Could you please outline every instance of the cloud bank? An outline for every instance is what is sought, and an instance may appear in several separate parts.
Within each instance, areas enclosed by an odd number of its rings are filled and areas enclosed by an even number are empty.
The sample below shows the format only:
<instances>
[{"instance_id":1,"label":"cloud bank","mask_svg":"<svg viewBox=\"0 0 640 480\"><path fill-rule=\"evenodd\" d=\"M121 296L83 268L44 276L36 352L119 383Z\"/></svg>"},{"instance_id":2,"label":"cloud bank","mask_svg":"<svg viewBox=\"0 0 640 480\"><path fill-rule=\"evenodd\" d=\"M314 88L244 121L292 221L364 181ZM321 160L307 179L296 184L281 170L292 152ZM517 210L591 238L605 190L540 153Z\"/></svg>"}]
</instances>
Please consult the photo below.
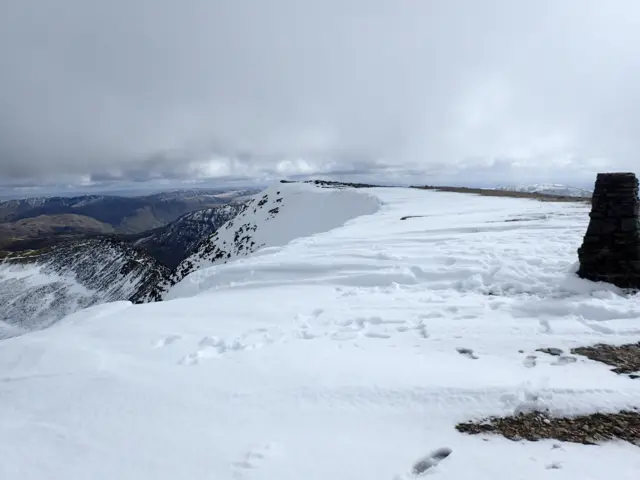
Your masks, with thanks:
<instances>
[{"instance_id":1,"label":"cloud bank","mask_svg":"<svg viewBox=\"0 0 640 480\"><path fill-rule=\"evenodd\" d=\"M260 180L303 175L352 176L405 181L465 183L553 180L576 183L591 180L595 171L635 169L640 159L640 4L634 0L543 0L534 2L511 0L451 0L446 2L417 0L193 0L178 2L171 0L56 0L0 0L0 184L15 185L61 182L84 184L125 181L249 178Z\"/></svg>"}]
</instances>

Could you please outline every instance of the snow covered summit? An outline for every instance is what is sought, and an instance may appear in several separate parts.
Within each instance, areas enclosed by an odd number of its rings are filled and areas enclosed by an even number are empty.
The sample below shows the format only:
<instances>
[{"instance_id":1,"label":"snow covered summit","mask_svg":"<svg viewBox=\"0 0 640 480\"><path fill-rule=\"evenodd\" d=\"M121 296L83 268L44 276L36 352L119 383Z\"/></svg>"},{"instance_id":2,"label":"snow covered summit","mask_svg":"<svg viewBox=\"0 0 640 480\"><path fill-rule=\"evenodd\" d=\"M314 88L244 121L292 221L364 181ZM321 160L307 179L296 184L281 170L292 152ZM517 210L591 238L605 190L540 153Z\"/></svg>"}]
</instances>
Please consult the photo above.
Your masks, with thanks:
<instances>
[{"instance_id":1,"label":"snow covered summit","mask_svg":"<svg viewBox=\"0 0 640 480\"><path fill-rule=\"evenodd\" d=\"M613 287L581 280L575 274L576 251L587 226L589 207L583 203L556 203L398 188L326 191L327 195L295 188L302 193L264 224L265 229L305 201L317 217L323 199L342 209L352 201L371 213L326 223L324 233L315 229L277 248L267 248L225 264L209 259L171 290L172 300L138 305L118 301L73 313L51 328L3 341L0 346L0 441L2 445L1 480L172 480L185 478L225 480L405 480L431 477L446 480L603 480L635 480L640 469L640 452L632 443L605 441L596 446L549 440L533 442L507 440L497 435L468 435L455 429L458 423L543 409L558 417L639 407L640 382L612 372L609 367L578 355L553 356L536 349L568 349L600 342L620 344L640 341L640 302ZM268 212L279 204L277 189L262 206ZM245 217L225 234L233 240ZM266 243L267 233L255 243Z\"/></svg>"},{"instance_id":2,"label":"snow covered summit","mask_svg":"<svg viewBox=\"0 0 640 480\"><path fill-rule=\"evenodd\" d=\"M209 266L226 263L239 257L245 257L265 248L281 247L293 240L329 230L341 226L346 222L356 217L375 213L381 204L378 197L367 194L365 190L330 188L304 183L277 183L256 195L249 201L239 214L223 225L205 241L200 244L197 250L177 267L170 278L159 286L159 297L170 298L167 293L173 285L181 281L191 273Z\"/></svg>"}]
</instances>

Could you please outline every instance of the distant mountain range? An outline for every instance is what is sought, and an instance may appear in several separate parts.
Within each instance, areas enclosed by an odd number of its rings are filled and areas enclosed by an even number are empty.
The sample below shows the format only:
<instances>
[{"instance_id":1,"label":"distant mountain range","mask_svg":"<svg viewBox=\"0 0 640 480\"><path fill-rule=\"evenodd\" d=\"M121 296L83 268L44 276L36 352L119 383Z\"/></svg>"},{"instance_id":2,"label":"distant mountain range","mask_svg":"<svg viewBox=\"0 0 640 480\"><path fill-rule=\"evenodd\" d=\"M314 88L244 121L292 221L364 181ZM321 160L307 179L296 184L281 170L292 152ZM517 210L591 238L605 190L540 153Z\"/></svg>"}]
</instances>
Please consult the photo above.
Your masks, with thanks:
<instances>
[{"instance_id":1,"label":"distant mountain range","mask_svg":"<svg viewBox=\"0 0 640 480\"><path fill-rule=\"evenodd\" d=\"M593 192L590 190L558 184L533 184L529 185L509 186L504 186L493 188L497 190L530 193L535 193L543 195L563 196L589 198L591 197Z\"/></svg>"},{"instance_id":2,"label":"distant mountain range","mask_svg":"<svg viewBox=\"0 0 640 480\"><path fill-rule=\"evenodd\" d=\"M184 190L137 197L127 197L103 195L88 195L73 197L40 197L0 202L0 250L18 251L43 248L68 239L93 235L112 234L136 234L163 227L188 213L226 204L244 196L250 195L256 192L248 189L236 190L218 190Z\"/></svg>"},{"instance_id":3,"label":"distant mountain range","mask_svg":"<svg viewBox=\"0 0 640 480\"><path fill-rule=\"evenodd\" d=\"M96 196L37 198L0 202L0 317L0 338L15 336L29 330L42 328L77 310L106 302L154 300L155 287L170 276L172 269L197 249L199 244L246 207L251 190L207 191L198 190L160 193L143 197Z\"/></svg>"}]
</instances>

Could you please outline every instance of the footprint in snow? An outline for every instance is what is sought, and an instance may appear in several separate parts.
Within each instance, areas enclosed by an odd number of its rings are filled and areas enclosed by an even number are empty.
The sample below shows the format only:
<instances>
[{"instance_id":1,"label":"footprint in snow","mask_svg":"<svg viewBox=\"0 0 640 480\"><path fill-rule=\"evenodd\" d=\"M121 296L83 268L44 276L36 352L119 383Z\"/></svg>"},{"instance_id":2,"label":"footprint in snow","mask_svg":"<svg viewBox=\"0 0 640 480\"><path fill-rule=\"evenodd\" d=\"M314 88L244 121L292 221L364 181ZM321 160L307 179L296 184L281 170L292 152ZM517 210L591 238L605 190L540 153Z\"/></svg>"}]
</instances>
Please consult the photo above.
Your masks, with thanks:
<instances>
[{"instance_id":1,"label":"footprint in snow","mask_svg":"<svg viewBox=\"0 0 640 480\"><path fill-rule=\"evenodd\" d=\"M442 447L432 452L419 460L413 465L412 472L415 475L421 475L429 469L436 466L443 460L447 458L452 452L451 448L446 447Z\"/></svg>"},{"instance_id":2,"label":"footprint in snow","mask_svg":"<svg viewBox=\"0 0 640 480\"><path fill-rule=\"evenodd\" d=\"M169 335L155 342L154 347L159 348L164 347L170 345L175 342L183 338L179 335Z\"/></svg>"},{"instance_id":3,"label":"footprint in snow","mask_svg":"<svg viewBox=\"0 0 640 480\"><path fill-rule=\"evenodd\" d=\"M546 319L539 319L540 329L541 333L552 333L552 330L549 321Z\"/></svg>"},{"instance_id":4,"label":"footprint in snow","mask_svg":"<svg viewBox=\"0 0 640 480\"><path fill-rule=\"evenodd\" d=\"M528 368L536 367L537 363L537 356L533 355L528 355L523 361L523 365Z\"/></svg>"},{"instance_id":5,"label":"footprint in snow","mask_svg":"<svg viewBox=\"0 0 640 480\"><path fill-rule=\"evenodd\" d=\"M313 310L310 315L306 315L296 314L294 318L297 325L294 335L295 337L307 340L320 337L322 334L314 331L313 325L318 318L324 313L324 309L318 308Z\"/></svg>"},{"instance_id":6,"label":"footprint in snow","mask_svg":"<svg viewBox=\"0 0 640 480\"><path fill-rule=\"evenodd\" d=\"M572 356L561 355L554 363L550 364L556 366L561 366L577 362L577 358Z\"/></svg>"},{"instance_id":7,"label":"footprint in snow","mask_svg":"<svg viewBox=\"0 0 640 480\"><path fill-rule=\"evenodd\" d=\"M421 321L416 325L415 329L419 337L425 339L429 338L429 334L426 325Z\"/></svg>"},{"instance_id":8,"label":"footprint in snow","mask_svg":"<svg viewBox=\"0 0 640 480\"><path fill-rule=\"evenodd\" d=\"M252 449L245 454L241 460L231 463L231 466L234 478L239 479L246 478L246 475L250 473L253 470L260 468L264 462L273 452L273 445L269 444L265 444L265 445Z\"/></svg>"},{"instance_id":9,"label":"footprint in snow","mask_svg":"<svg viewBox=\"0 0 640 480\"><path fill-rule=\"evenodd\" d=\"M385 339L391 338L391 335L385 333L372 331L369 331L364 334L365 336L370 338Z\"/></svg>"},{"instance_id":10,"label":"footprint in snow","mask_svg":"<svg viewBox=\"0 0 640 480\"><path fill-rule=\"evenodd\" d=\"M464 348L457 348L458 353L469 358L474 360L480 358L476 355L475 355L472 349Z\"/></svg>"},{"instance_id":11,"label":"footprint in snow","mask_svg":"<svg viewBox=\"0 0 640 480\"><path fill-rule=\"evenodd\" d=\"M337 331L339 332L335 332L331 335L331 339L339 341L344 341L353 340L359 337L359 335L357 332L353 332Z\"/></svg>"},{"instance_id":12,"label":"footprint in snow","mask_svg":"<svg viewBox=\"0 0 640 480\"><path fill-rule=\"evenodd\" d=\"M296 332L296 336L301 339L309 340L317 338L319 335L309 331L307 328L302 327L301 329Z\"/></svg>"},{"instance_id":13,"label":"footprint in snow","mask_svg":"<svg viewBox=\"0 0 640 480\"><path fill-rule=\"evenodd\" d=\"M230 341L226 341L214 336L205 336L198 343L199 348L194 352L182 357L177 364L189 366L198 364L201 360L214 358L230 352L234 352L246 350L251 350L262 346L262 344L250 344L246 343L240 338L236 338Z\"/></svg>"},{"instance_id":14,"label":"footprint in snow","mask_svg":"<svg viewBox=\"0 0 640 480\"><path fill-rule=\"evenodd\" d=\"M446 447L442 447L421 458L414 463L409 474L402 476L397 476L392 480L407 480L411 478L420 477L426 474L432 468L437 466L440 462L448 457L452 453L452 449Z\"/></svg>"}]
</instances>

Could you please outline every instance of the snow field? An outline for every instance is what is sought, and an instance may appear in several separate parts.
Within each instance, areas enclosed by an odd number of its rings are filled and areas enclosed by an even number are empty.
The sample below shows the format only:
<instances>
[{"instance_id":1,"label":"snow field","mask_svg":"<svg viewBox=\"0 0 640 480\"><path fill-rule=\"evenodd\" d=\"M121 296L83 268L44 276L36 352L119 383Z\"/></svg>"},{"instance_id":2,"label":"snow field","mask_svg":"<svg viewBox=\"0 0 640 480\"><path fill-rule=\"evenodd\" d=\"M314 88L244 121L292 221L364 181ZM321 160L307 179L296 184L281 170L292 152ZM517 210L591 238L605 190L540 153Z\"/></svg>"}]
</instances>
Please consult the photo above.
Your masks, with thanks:
<instances>
[{"instance_id":1,"label":"snow field","mask_svg":"<svg viewBox=\"0 0 640 480\"><path fill-rule=\"evenodd\" d=\"M78 312L49 329L3 341L0 350L0 436L4 452L0 473L2 479L169 479L182 478L298 480L363 479L401 480L415 478L414 466L431 465L422 475L450 479L635 479L640 468L640 450L633 445L611 442L596 447L549 441L513 442L497 437L467 436L454 430L456 422L544 407L560 414L587 413L639 406L640 383L611 373L608 367L582 358L566 363L534 350L543 347L569 348L598 342L625 343L640 340L640 303L610 286L583 281L572 275L576 253L589 217L587 205L559 204L393 188L350 192L380 199L379 210L283 245L267 245L256 255L195 271L170 290L171 301L141 305L124 302L102 305ZM428 457L441 448L452 449L447 458Z\"/></svg>"},{"instance_id":2,"label":"snow field","mask_svg":"<svg viewBox=\"0 0 640 480\"><path fill-rule=\"evenodd\" d=\"M276 183L252 198L246 209L224 225L199 247L197 251L180 264L169 283L162 287L164 299L176 298L176 294L171 292L171 287L190 273L217 264L227 263L255 253L262 254L262 248L271 251L292 241L336 228L359 216L373 214L379 209L380 203L376 196L351 189L334 189L320 188L307 184L286 184Z\"/></svg>"}]
</instances>

